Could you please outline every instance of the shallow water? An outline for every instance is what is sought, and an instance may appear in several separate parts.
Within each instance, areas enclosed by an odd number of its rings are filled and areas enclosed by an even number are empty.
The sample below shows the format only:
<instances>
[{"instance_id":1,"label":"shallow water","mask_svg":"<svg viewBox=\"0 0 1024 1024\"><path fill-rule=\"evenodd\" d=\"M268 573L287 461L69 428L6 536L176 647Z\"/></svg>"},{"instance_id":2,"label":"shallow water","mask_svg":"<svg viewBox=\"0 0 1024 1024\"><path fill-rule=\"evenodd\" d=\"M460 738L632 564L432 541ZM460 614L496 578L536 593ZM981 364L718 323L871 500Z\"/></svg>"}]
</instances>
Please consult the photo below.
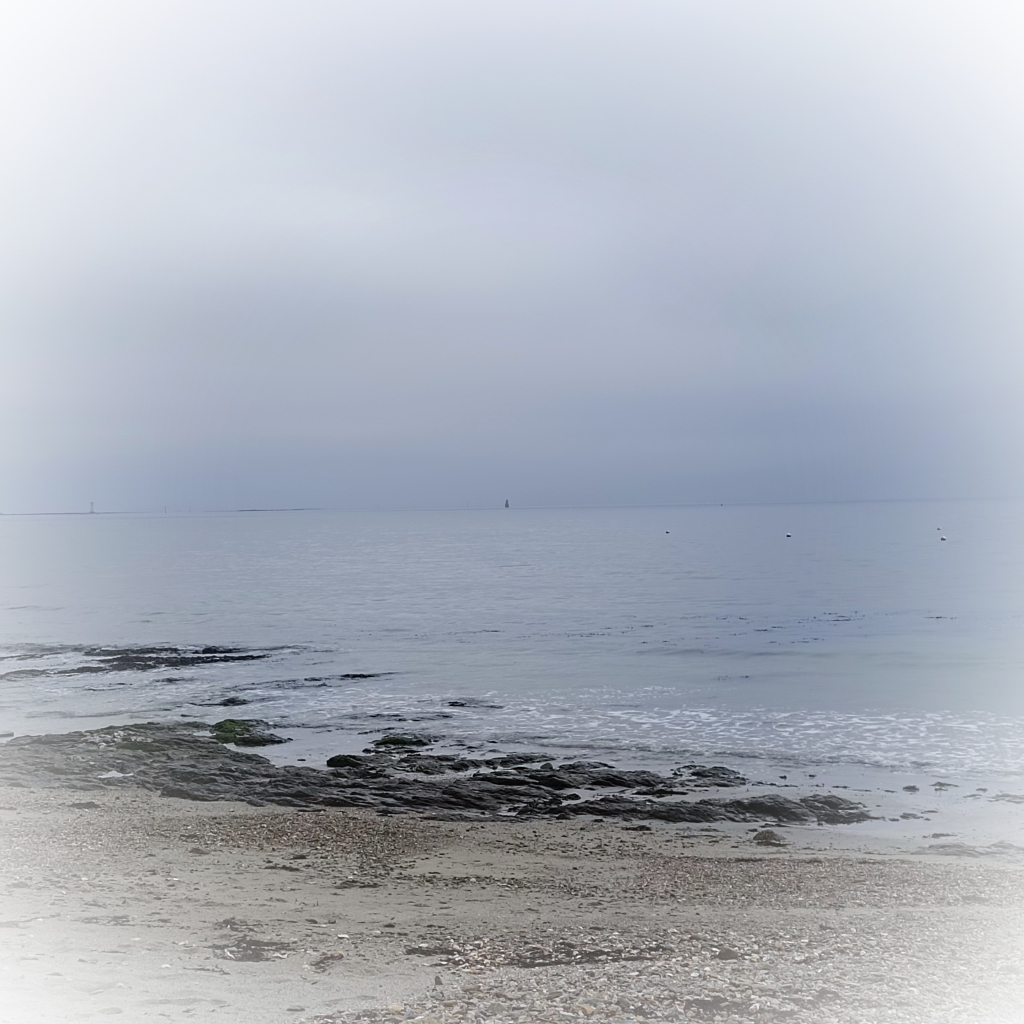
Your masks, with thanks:
<instances>
[{"instance_id":1,"label":"shallow water","mask_svg":"<svg viewBox=\"0 0 1024 1024\"><path fill-rule=\"evenodd\" d=\"M426 732L445 745L545 748L560 753L668 762L697 757L1009 778L1024 774L1024 556L1021 504L996 502L353 513L246 513L197 516L0 516L0 731L41 732L183 715L211 721L230 715L267 718L296 742L274 753L296 759L358 748L387 728Z\"/></svg>"}]
</instances>

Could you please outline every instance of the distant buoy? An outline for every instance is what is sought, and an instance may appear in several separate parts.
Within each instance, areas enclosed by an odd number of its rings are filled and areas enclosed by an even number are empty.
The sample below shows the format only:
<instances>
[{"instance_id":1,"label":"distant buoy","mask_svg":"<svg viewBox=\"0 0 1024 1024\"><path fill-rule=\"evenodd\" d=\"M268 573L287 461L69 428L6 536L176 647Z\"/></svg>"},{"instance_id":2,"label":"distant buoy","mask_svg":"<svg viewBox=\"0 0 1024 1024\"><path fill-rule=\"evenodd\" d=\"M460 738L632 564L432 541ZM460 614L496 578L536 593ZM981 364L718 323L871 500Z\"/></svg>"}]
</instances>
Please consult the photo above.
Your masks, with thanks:
<instances>
[{"instance_id":1,"label":"distant buoy","mask_svg":"<svg viewBox=\"0 0 1024 1024\"><path fill-rule=\"evenodd\" d=\"M791 538L792 536L792 534L788 533L786 535L787 538Z\"/></svg>"},{"instance_id":2,"label":"distant buoy","mask_svg":"<svg viewBox=\"0 0 1024 1024\"><path fill-rule=\"evenodd\" d=\"M508 498L506 499L504 507L507 509L510 507Z\"/></svg>"},{"instance_id":3,"label":"distant buoy","mask_svg":"<svg viewBox=\"0 0 1024 1024\"><path fill-rule=\"evenodd\" d=\"M944 536L940 536L940 541L945 541L948 539Z\"/></svg>"},{"instance_id":4,"label":"distant buoy","mask_svg":"<svg viewBox=\"0 0 1024 1024\"><path fill-rule=\"evenodd\" d=\"M666 535L667 535L671 532L669 531L665 531Z\"/></svg>"}]
</instances>

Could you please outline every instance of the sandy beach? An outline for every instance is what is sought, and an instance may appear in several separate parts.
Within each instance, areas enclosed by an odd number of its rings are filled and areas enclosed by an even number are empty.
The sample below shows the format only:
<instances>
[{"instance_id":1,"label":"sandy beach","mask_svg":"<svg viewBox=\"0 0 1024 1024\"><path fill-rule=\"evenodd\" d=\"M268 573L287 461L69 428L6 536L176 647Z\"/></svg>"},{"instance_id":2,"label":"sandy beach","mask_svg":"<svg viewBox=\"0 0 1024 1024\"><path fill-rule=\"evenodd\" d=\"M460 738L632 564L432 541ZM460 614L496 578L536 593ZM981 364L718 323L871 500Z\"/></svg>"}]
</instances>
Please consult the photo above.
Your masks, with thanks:
<instances>
[{"instance_id":1,"label":"sandy beach","mask_svg":"<svg viewBox=\"0 0 1024 1024\"><path fill-rule=\"evenodd\" d=\"M593 819L459 822L347 809L310 810L167 798L130 785L114 790L4 788L0 792L3 912L0 921L0 1019L6 1024L87 1020L277 1022L589 1020L593 1021L1008 1022L1024 1020L1024 872L1011 856L956 857L843 849L842 826L783 828L784 846L766 846L762 828L734 823L709 825L631 824Z\"/></svg>"}]
</instances>

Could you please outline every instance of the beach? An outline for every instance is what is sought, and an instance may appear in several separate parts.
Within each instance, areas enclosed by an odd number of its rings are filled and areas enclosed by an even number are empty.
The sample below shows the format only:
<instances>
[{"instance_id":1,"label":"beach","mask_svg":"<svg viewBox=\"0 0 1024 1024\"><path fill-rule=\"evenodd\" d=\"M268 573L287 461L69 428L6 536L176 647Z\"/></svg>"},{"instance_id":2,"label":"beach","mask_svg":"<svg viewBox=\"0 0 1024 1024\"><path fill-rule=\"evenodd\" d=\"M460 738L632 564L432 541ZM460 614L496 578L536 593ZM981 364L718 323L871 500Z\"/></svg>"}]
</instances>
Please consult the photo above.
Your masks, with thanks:
<instances>
[{"instance_id":1,"label":"beach","mask_svg":"<svg viewBox=\"0 0 1024 1024\"><path fill-rule=\"evenodd\" d=\"M552 1020L876 1024L1018 1024L1024 1017L1024 721L1018 706L1020 559L1013 509L904 506L572 511L517 513L163 517L4 521L5 640L0 647L0 1023L106 1020L283 1024L402 1021L520 1024Z\"/></svg>"},{"instance_id":2,"label":"beach","mask_svg":"<svg viewBox=\"0 0 1024 1024\"><path fill-rule=\"evenodd\" d=\"M306 809L162 797L125 779L120 786L78 788L10 786L0 790L4 914L0 929L4 1024L87 1020L264 1022L589 1020L594 1021L1019 1022L1024 1001L1024 872L1013 852L952 856L906 849L872 853L840 826L782 827L767 841L762 828L730 821L698 826L594 819L444 821L416 814L387 815L351 808Z\"/></svg>"}]
</instances>

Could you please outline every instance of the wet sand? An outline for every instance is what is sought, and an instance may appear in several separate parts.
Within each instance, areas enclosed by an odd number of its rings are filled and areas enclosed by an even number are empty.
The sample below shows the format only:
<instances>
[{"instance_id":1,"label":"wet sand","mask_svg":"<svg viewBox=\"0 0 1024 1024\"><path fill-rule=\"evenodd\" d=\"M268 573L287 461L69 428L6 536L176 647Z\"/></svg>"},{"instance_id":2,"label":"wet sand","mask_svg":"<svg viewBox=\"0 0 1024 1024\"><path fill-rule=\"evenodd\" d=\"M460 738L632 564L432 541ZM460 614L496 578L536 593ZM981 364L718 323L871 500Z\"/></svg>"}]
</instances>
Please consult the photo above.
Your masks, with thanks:
<instances>
[{"instance_id":1,"label":"wet sand","mask_svg":"<svg viewBox=\"0 0 1024 1024\"><path fill-rule=\"evenodd\" d=\"M691 825L589 820L442 821L340 808L315 810L170 799L127 784L115 790L0 788L0 982L3 1024L96 1020L264 1022L581 1020L602 1021L1007 1022L1024 1020L1024 871L1014 851L981 857L924 855L887 840L876 854L860 826L801 826L774 830L787 845L767 847L753 838L765 829L738 823Z\"/></svg>"}]
</instances>

